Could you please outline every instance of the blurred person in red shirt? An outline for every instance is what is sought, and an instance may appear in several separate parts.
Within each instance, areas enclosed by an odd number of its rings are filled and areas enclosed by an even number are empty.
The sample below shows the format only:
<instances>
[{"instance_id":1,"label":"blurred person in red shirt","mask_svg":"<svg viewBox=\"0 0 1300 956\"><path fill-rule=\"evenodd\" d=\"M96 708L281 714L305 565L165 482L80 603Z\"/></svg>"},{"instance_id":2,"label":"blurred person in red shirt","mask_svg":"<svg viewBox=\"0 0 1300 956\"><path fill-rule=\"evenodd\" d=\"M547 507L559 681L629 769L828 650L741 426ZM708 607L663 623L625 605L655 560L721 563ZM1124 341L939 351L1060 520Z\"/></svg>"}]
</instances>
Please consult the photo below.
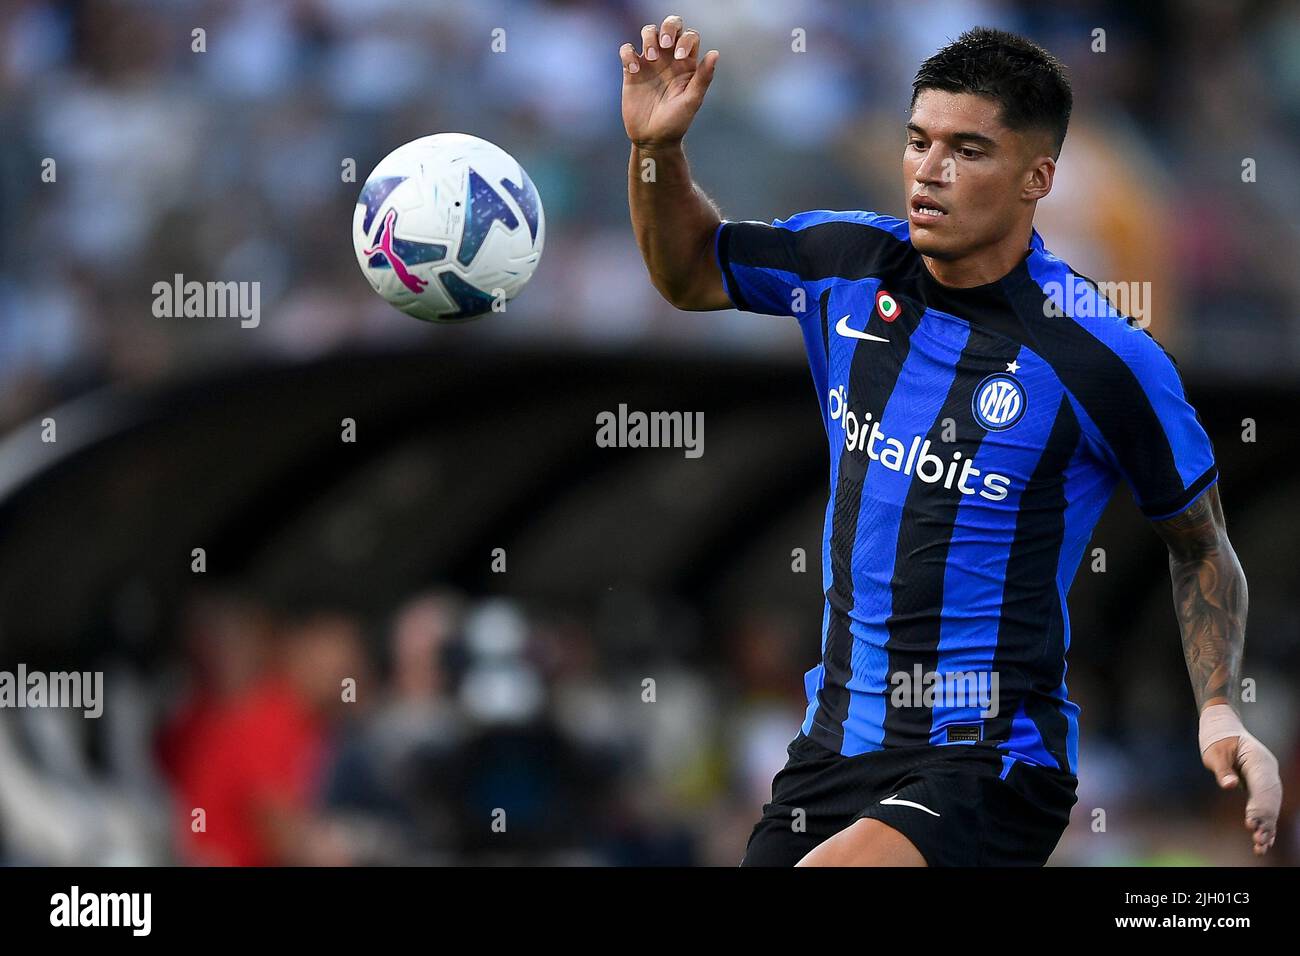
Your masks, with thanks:
<instances>
[{"instance_id":1,"label":"blurred person in red shirt","mask_svg":"<svg viewBox=\"0 0 1300 956\"><path fill-rule=\"evenodd\" d=\"M185 605L182 622L182 642L187 664L187 686L178 706L157 737L157 753L160 766L170 780L176 781L190 775L195 757L193 742L203 736L222 709L262 676L269 665L274 622L270 611L249 596L230 590L206 590L194 594Z\"/></svg>"},{"instance_id":2,"label":"blurred person in red shirt","mask_svg":"<svg viewBox=\"0 0 1300 956\"><path fill-rule=\"evenodd\" d=\"M347 841L315 813L315 800L333 736L332 728L356 697L344 681L362 682L365 665L359 626L353 618L334 611L319 611L298 619L269 641L263 670L243 687L221 698L209 695L200 719L191 718L166 734L181 826L181 853L186 862L204 865L342 865L351 861ZM260 638L242 632L231 647Z\"/></svg>"}]
</instances>

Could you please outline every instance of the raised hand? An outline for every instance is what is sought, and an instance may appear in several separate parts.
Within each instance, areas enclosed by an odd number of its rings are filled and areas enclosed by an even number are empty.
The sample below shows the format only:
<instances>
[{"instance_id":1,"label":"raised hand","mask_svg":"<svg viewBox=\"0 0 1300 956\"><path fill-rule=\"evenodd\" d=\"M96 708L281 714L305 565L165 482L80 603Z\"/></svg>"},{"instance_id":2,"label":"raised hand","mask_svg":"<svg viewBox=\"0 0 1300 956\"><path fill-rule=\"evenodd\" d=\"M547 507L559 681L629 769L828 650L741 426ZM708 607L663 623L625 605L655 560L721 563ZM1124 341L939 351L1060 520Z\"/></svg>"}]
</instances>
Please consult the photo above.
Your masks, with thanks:
<instances>
[{"instance_id":1,"label":"raised hand","mask_svg":"<svg viewBox=\"0 0 1300 956\"><path fill-rule=\"evenodd\" d=\"M631 43L624 43L619 52L623 66L622 113L627 135L635 145L646 147L680 144L700 106L713 76L719 54L717 50L711 50L702 58L698 57L700 38L696 31L685 28L681 15L669 15L659 28L649 23L641 30L642 50L639 55Z\"/></svg>"}]
</instances>

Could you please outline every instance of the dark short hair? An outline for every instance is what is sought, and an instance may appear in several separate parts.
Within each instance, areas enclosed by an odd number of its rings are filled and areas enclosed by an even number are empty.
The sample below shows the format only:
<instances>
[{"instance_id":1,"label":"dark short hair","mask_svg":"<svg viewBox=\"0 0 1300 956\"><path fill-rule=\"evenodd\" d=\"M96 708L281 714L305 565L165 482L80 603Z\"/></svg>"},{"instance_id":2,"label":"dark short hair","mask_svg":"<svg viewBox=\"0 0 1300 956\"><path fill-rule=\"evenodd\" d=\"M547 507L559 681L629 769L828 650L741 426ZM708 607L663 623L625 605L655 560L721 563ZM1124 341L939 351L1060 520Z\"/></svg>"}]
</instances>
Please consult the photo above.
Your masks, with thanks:
<instances>
[{"instance_id":1,"label":"dark short hair","mask_svg":"<svg viewBox=\"0 0 1300 956\"><path fill-rule=\"evenodd\" d=\"M965 32L922 63L913 82L912 108L922 90L933 89L954 93L970 93L991 98L1000 105L1002 123L1015 131L1042 130L1052 134L1057 158L1065 137L1072 108L1072 91L1065 68L1051 53L1027 38L992 28L978 27Z\"/></svg>"}]
</instances>

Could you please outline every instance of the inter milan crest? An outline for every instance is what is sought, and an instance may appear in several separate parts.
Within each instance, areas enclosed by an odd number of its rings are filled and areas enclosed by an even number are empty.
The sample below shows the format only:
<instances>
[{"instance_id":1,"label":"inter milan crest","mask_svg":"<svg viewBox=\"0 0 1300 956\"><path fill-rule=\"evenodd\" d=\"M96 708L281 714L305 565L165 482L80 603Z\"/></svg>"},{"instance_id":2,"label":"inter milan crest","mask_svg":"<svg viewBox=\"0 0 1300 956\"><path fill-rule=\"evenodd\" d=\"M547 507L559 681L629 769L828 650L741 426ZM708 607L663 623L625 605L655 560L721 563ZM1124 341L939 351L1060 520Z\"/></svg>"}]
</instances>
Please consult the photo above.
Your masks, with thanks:
<instances>
[{"instance_id":1,"label":"inter milan crest","mask_svg":"<svg viewBox=\"0 0 1300 956\"><path fill-rule=\"evenodd\" d=\"M1023 385L1012 375L1000 371L984 378L975 390L972 400L972 414L983 427L991 431L1005 430L1015 425L1023 415L1026 405L1026 395Z\"/></svg>"}]
</instances>

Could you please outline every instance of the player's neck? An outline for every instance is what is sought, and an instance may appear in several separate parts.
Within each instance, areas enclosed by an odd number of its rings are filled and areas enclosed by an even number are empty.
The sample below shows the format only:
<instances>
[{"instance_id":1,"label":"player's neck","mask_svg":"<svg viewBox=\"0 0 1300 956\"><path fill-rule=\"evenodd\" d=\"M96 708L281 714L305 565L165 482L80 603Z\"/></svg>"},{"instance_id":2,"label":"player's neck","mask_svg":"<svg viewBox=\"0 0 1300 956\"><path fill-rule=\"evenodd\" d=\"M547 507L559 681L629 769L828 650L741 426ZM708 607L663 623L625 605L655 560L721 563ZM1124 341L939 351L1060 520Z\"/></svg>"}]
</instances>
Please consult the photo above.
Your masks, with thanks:
<instances>
[{"instance_id":1,"label":"player's neck","mask_svg":"<svg viewBox=\"0 0 1300 956\"><path fill-rule=\"evenodd\" d=\"M982 248L966 256L956 259L941 260L922 255L923 260L932 277L942 285L954 288L971 288L997 282L1008 274L1020 264L1029 248L1032 234L1032 222L1021 229L1017 229L996 244Z\"/></svg>"}]
</instances>

